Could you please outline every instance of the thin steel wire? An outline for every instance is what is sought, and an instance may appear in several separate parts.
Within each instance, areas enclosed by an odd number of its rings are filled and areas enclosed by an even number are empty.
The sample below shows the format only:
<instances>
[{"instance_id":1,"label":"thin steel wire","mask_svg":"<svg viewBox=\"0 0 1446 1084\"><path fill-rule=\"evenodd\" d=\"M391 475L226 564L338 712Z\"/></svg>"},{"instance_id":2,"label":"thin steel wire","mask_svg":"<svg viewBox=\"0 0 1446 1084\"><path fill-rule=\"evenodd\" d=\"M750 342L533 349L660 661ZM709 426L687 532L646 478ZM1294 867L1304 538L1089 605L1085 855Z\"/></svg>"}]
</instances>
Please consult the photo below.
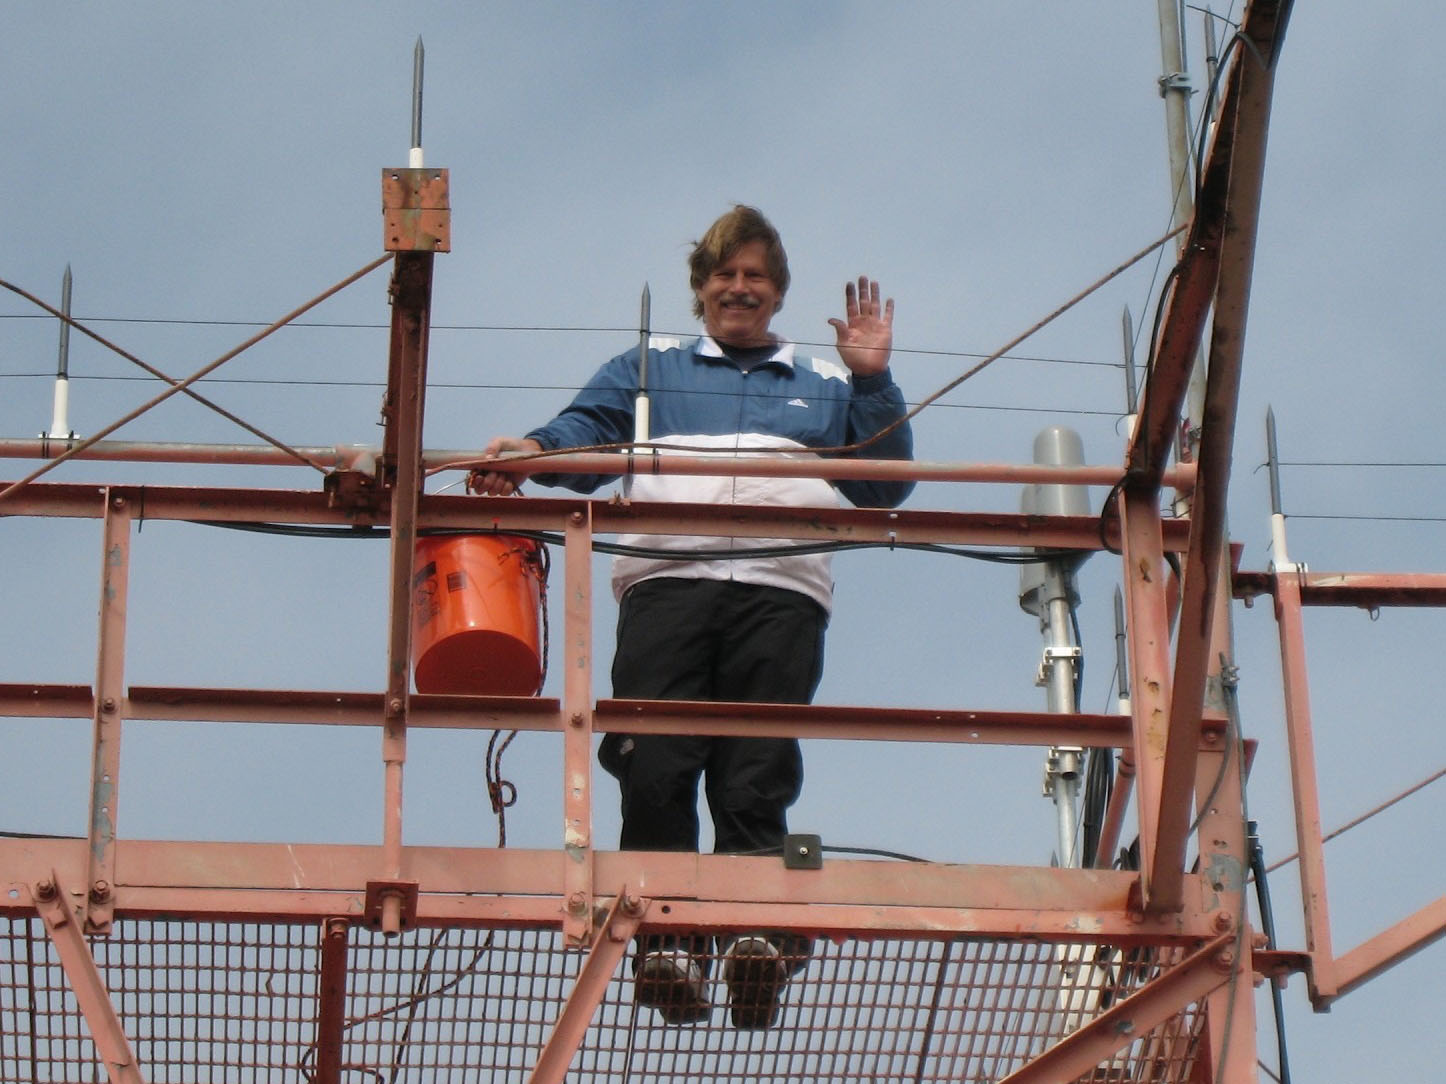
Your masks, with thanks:
<instances>
[{"instance_id":1,"label":"thin steel wire","mask_svg":"<svg viewBox=\"0 0 1446 1084\"><path fill-rule=\"evenodd\" d=\"M64 326L76 329L169 385L178 386L180 382L92 330L65 313L19 287L0 279L0 286L16 293L44 309L49 313L62 321ZM324 468L289 445L275 438L189 387L181 389L188 397L301 462L324 472Z\"/></svg>"},{"instance_id":2,"label":"thin steel wire","mask_svg":"<svg viewBox=\"0 0 1446 1084\"><path fill-rule=\"evenodd\" d=\"M56 456L23 478L0 491L0 501L91 446L177 393L185 391L194 383L251 347L298 316L355 282L391 259L391 255L387 253L353 273L206 365L185 379L173 384L164 392Z\"/></svg>"}]
</instances>

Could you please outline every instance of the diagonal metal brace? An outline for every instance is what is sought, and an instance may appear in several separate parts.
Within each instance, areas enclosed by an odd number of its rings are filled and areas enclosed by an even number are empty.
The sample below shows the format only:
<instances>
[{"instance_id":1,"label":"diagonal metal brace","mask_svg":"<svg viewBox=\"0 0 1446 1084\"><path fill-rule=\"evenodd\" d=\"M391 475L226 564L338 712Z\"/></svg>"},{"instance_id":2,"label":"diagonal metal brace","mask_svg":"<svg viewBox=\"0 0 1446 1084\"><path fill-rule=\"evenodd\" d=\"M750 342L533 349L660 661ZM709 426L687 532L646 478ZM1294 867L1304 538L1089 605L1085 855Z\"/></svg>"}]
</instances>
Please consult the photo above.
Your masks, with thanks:
<instances>
[{"instance_id":1,"label":"diagonal metal brace","mask_svg":"<svg viewBox=\"0 0 1446 1084\"><path fill-rule=\"evenodd\" d=\"M629 894L624 886L600 923L575 983L529 1078L531 1084L561 1084L612 977L649 906L649 900Z\"/></svg>"},{"instance_id":2,"label":"diagonal metal brace","mask_svg":"<svg viewBox=\"0 0 1446 1084\"><path fill-rule=\"evenodd\" d=\"M1236 968L1244 969L1249 961L1238 961L1230 951L1237 935L1227 932L1202 946L1194 954L1107 1010L1005 1079L999 1084L1048 1084L1077 1080L1122 1049L1139 1040L1188 1005L1199 1000L1230 980Z\"/></svg>"},{"instance_id":3,"label":"diagonal metal brace","mask_svg":"<svg viewBox=\"0 0 1446 1084\"><path fill-rule=\"evenodd\" d=\"M72 911L66 901L70 898L53 872L51 879L38 884L31 890L31 898L49 936L112 1084L144 1084L144 1080L81 928L81 910Z\"/></svg>"}]
</instances>

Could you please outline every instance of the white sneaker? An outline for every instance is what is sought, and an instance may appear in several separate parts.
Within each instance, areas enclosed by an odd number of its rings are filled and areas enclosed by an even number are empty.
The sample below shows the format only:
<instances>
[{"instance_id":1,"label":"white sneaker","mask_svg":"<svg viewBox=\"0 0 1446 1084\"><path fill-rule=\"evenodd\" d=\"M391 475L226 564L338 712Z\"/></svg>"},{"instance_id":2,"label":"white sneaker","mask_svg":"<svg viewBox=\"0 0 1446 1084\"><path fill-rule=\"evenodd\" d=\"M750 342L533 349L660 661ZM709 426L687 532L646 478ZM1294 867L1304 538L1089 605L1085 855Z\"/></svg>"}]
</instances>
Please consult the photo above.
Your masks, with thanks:
<instances>
[{"instance_id":1,"label":"white sneaker","mask_svg":"<svg viewBox=\"0 0 1446 1084\"><path fill-rule=\"evenodd\" d=\"M692 1023L708 1018L711 1007L706 995L700 966L687 951L680 949L665 949L648 952L638 966L635 978L635 999L637 1003L656 1009L666 1022L671 1024Z\"/></svg>"},{"instance_id":2,"label":"white sneaker","mask_svg":"<svg viewBox=\"0 0 1446 1084\"><path fill-rule=\"evenodd\" d=\"M770 1027L776 1021L782 992L787 980L787 970L777 947L761 935L747 935L736 938L727 951L723 969L723 978L728 990L728 999L732 1024L739 1029L762 1029Z\"/></svg>"}]
</instances>

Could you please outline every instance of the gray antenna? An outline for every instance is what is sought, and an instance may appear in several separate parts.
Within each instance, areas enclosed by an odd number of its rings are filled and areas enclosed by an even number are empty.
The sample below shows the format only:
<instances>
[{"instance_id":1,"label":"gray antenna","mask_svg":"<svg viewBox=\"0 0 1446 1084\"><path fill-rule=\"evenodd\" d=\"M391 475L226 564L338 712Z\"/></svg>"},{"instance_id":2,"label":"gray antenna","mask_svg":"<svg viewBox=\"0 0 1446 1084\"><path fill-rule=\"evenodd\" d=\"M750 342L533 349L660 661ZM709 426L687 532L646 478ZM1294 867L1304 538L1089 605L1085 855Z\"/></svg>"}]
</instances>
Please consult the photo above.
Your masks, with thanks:
<instances>
[{"instance_id":1,"label":"gray antenna","mask_svg":"<svg viewBox=\"0 0 1446 1084\"><path fill-rule=\"evenodd\" d=\"M1220 61L1216 36L1215 19L1213 12L1208 9L1203 14L1206 59L1208 86L1214 86L1217 77ZM1213 123L1213 118L1207 116L1201 120L1205 124Z\"/></svg>"},{"instance_id":2,"label":"gray antenna","mask_svg":"<svg viewBox=\"0 0 1446 1084\"><path fill-rule=\"evenodd\" d=\"M1270 486L1271 512L1271 563L1277 573L1306 570L1305 564L1289 561L1285 535L1285 517L1283 513L1279 473L1279 457L1277 443L1276 425L1273 409L1268 405L1266 419L1267 461Z\"/></svg>"},{"instance_id":3,"label":"gray antenna","mask_svg":"<svg viewBox=\"0 0 1446 1084\"><path fill-rule=\"evenodd\" d=\"M70 440L76 436L70 429L68 421L68 363L72 290L72 268L67 264L62 281L60 312L63 316L60 325L57 372L54 392L52 421L49 431L41 436L51 439Z\"/></svg>"},{"instance_id":4,"label":"gray antenna","mask_svg":"<svg viewBox=\"0 0 1446 1084\"><path fill-rule=\"evenodd\" d=\"M1122 317L1124 370L1125 376L1127 413L1133 415L1137 413L1138 399L1134 355L1134 332L1132 316L1128 306L1124 306Z\"/></svg>"},{"instance_id":5,"label":"gray antenna","mask_svg":"<svg viewBox=\"0 0 1446 1084\"><path fill-rule=\"evenodd\" d=\"M634 438L636 442L641 443L648 441L650 434L650 411L647 390L647 378L649 358L650 332L650 287L646 282L641 295L640 309L639 354L639 387L635 402L635 415Z\"/></svg>"},{"instance_id":6,"label":"gray antenna","mask_svg":"<svg viewBox=\"0 0 1446 1084\"><path fill-rule=\"evenodd\" d=\"M423 167L424 161L422 146L422 112L423 94L424 48L422 39L419 34L414 49L414 59L411 122L411 149L409 157L409 167L419 169Z\"/></svg>"},{"instance_id":7,"label":"gray antenna","mask_svg":"<svg viewBox=\"0 0 1446 1084\"><path fill-rule=\"evenodd\" d=\"M1115 635L1118 681L1118 699L1122 714L1130 714L1129 707L1131 698L1129 682L1128 659L1125 618L1122 592L1117 584L1114 590L1114 605Z\"/></svg>"},{"instance_id":8,"label":"gray antenna","mask_svg":"<svg viewBox=\"0 0 1446 1084\"><path fill-rule=\"evenodd\" d=\"M1272 514L1282 514L1282 507L1276 425L1273 408L1268 406L1266 417L1267 460Z\"/></svg>"}]
</instances>

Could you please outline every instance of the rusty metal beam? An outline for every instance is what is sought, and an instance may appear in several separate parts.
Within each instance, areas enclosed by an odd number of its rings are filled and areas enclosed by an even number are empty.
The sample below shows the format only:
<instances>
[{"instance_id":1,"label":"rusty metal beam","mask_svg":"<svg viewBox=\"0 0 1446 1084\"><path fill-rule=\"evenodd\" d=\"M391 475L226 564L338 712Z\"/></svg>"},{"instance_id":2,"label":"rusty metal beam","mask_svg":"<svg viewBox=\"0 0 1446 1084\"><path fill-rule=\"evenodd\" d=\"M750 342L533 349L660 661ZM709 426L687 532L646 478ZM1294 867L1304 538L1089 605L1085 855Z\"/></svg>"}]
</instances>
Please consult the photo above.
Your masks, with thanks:
<instances>
[{"instance_id":1,"label":"rusty metal beam","mask_svg":"<svg viewBox=\"0 0 1446 1084\"><path fill-rule=\"evenodd\" d=\"M578 498L498 498L421 495L417 526L494 530L558 530L574 511L590 508L595 533L677 533L679 522L686 520L694 532L742 537L792 537L807 540L893 544L938 543L1102 550L1097 517L1036 516L1017 513L966 513L913 509L885 510L844 507L806 510L679 503L589 501ZM385 511L340 507L320 492L150 486L112 488L110 492L126 497L137 508L137 518L245 524L326 524L356 529L385 527ZM80 518L102 518L107 490L93 485L33 483L8 500L10 514ZM1164 548L1181 552L1188 543L1189 522L1169 519L1162 526Z\"/></svg>"},{"instance_id":2,"label":"rusty metal beam","mask_svg":"<svg viewBox=\"0 0 1446 1084\"><path fill-rule=\"evenodd\" d=\"M115 494L106 501L99 613L100 617L92 724L92 749L88 830L89 841L85 927L88 932L107 934L112 920L112 886L115 881L115 848L121 756L122 721L124 714L124 664L132 515L128 499Z\"/></svg>"},{"instance_id":3,"label":"rusty metal beam","mask_svg":"<svg viewBox=\"0 0 1446 1084\"><path fill-rule=\"evenodd\" d=\"M1140 843L1142 900L1155 898L1154 882L1158 876L1169 876L1154 866L1164 783L1163 775L1170 693L1170 631L1166 600L1168 575L1161 543L1160 518L1156 494L1148 490L1128 488L1120 494L1120 502L1125 600L1129 641L1132 724Z\"/></svg>"},{"instance_id":4,"label":"rusty metal beam","mask_svg":"<svg viewBox=\"0 0 1446 1084\"><path fill-rule=\"evenodd\" d=\"M387 390L383 405L384 436L379 467L384 488L390 490L390 558L386 693L383 708L382 756L384 764L383 857L380 884L397 887L402 877L402 787L406 748L407 705L411 682L412 579L417 531L416 515L422 484L422 445L434 251L448 251L447 173L443 170L395 169L383 171L384 242L387 249L396 253L390 289L391 319ZM399 932L402 920L403 892L388 890L381 895L381 929L390 935Z\"/></svg>"},{"instance_id":5,"label":"rusty metal beam","mask_svg":"<svg viewBox=\"0 0 1446 1084\"><path fill-rule=\"evenodd\" d=\"M1307 606L1359 607L1367 610L1383 607L1446 607L1446 573L1384 573L1304 572L1298 571L1287 573L1259 572L1238 573L1235 577L1235 596L1246 599L1274 593L1277 577L1290 576L1298 592L1300 603Z\"/></svg>"},{"instance_id":6,"label":"rusty metal beam","mask_svg":"<svg viewBox=\"0 0 1446 1084\"><path fill-rule=\"evenodd\" d=\"M1306 948L1313 964L1307 977L1312 1001L1327 1001L1339 992L1333 976L1333 951L1331 941L1317 771L1304 640L1303 614L1295 578L1281 575L1276 582L1275 613L1278 628L1284 696L1285 723L1292 782L1301 895L1304 917Z\"/></svg>"},{"instance_id":7,"label":"rusty metal beam","mask_svg":"<svg viewBox=\"0 0 1446 1084\"><path fill-rule=\"evenodd\" d=\"M1040 936L1060 939L1163 942L1215 934L1201 876L1186 876L1186 910L1171 915L1143 916L1133 902L1134 875L1125 871L867 861L827 856L822 870L789 870L776 858L672 853L599 851L594 854L594 897L614 897L630 885L648 884L650 896L671 903L666 914L655 910L649 925L674 928L747 924L834 930L908 930L924 935L964 932L987 936ZM250 921L362 916L366 907L366 887L378 863L379 847L358 845L194 843L122 840L117 843L121 880L115 887L117 914L206 916ZM415 904L417 925L557 926L566 885L556 850L407 847L403 873L426 887ZM10 884L18 887L50 878L52 869L84 870L84 839L0 838L0 866ZM0 890L0 912L25 913L24 903Z\"/></svg>"},{"instance_id":8,"label":"rusty metal beam","mask_svg":"<svg viewBox=\"0 0 1446 1084\"><path fill-rule=\"evenodd\" d=\"M561 855L566 903L563 918L564 929L572 944L586 944L592 935L590 903L593 894L594 874L591 769L594 716L592 705L592 521L586 511L577 511L568 518L565 570L564 692L560 723L564 735L563 768L564 837Z\"/></svg>"},{"instance_id":9,"label":"rusty metal beam","mask_svg":"<svg viewBox=\"0 0 1446 1084\"><path fill-rule=\"evenodd\" d=\"M349 919L341 917L330 917L322 922L317 997L317 1017L315 1047L315 1072L311 1079L312 1084L340 1084L347 991Z\"/></svg>"},{"instance_id":10,"label":"rusty metal beam","mask_svg":"<svg viewBox=\"0 0 1446 1084\"><path fill-rule=\"evenodd\" d=\"M1350 951L1334 960L1332 970L1336 990L1335 997L1346 994L1418 951L1446 935L1446 896L1443 896ZM1334 996L1317 1001L1316 1009L1327 1008Z\"/></svg>"},{"instance_id":11,"label":"rusty metal beam","mask_svg":"<svg viewBox=\"0 0 1446 1084\"><path fill-rule=\"evenodd\" d=\"M1197 483L1192 497L1190 544L1184 555L1180 616L1177 624L1176 653L1163 773L1162 805L1154 866L1157 871L1183 869L1196 757L1208 674L1219 669L1217 651L1229 641L1220 624L1229 620L1228 610L1216 604L1222 581L1228 583L1230 558L1226 535L1226 510L1250 289L1252 278L1274 71L1262 58L1274 55L1279 5L1256 0L1241 31L1251 45L1239 48L1231 82L1235 92L1225 105L1233 111L1233 139L1229 160L1228 190L1219 245L1219 266L1198 457ZM1147 899L1147 907L1176 905L1172 898Z\"/></svg>"},{"instance_id":12,"label":"rusty metal beam","mask_svg":"<svg viewBox=\"0 0 1446 1084\"><path fill-rule=\"evenodd\" d=\"M598 1007L649 902L630 895L625 888L613 902L593 941L575 982L529 1077L530 1084L562 1084L567 1078L567 1071L592 1021Z\"/></svg>"},{"instance_id":13,"label":"rusty metal beam","mask_svg":"<svg viewBox=\"0 0 1446 1084\"><path fill-rule=\"evenodd\" d=\"M1076 745L1124 748L1131 743L1130 717L1115 714L1030 712L958 709L880 708L830 705L777 705L740 703L603 699L593 709L594 732L693 733L726 736L762 736L1026 746ZM127 722L169 721L377 727L384 693L308 690L252 690L185 687L130 686L122 705ZM416 694L410 698L408 727L472 730L508 729L563 733L567 727L560 699ZM95 703L90 687L0 683L0 717L86 718ZM1202 722L1204 738L1224 732L1223 716L1209 715Z\"/></svg>"},{"instance_id":14,"label":"rusty metal beam","mask_svg":"<svg viewBox=\"0 0 1446 1084\"><path fill-rule=\"evenodd\" d=\"M48 878L25 888L32 906L39 913L89 1030L97 1052L106 1066L111 1084L144 1084L144 1079L81 929L81 907L71 908L71 896L53 872Z\"/></svg>"}]
</instances>

